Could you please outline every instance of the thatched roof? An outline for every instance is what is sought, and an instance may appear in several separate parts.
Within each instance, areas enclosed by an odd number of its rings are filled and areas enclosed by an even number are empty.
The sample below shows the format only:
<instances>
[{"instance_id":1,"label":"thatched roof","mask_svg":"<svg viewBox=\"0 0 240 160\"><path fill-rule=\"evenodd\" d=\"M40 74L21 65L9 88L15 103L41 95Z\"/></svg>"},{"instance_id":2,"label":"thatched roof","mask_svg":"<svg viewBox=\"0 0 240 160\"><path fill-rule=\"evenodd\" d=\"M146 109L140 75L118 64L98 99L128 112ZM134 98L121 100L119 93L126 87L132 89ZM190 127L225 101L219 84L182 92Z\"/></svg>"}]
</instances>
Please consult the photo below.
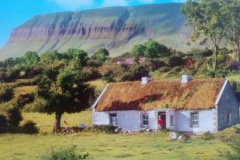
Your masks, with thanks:
<instances>
[{"instance_id":1,"label":"thatched roof","mask_svg":"<svg viewBox=\"0 0 240 160\"><path fill-rule=\"evenodd\" d=\"M95 107L95 111L103 111L126 110L149 110L159 108L186 109L184 110L210 109L215 107L215 102L224 83L225 79L221 79L195 79L190 81L186 84L182 84L180 80L155 80L143 85L140 81L132 82L126 82L112 83L108 85L105 91L102 95Z\"/></svg>"}]
</instances>

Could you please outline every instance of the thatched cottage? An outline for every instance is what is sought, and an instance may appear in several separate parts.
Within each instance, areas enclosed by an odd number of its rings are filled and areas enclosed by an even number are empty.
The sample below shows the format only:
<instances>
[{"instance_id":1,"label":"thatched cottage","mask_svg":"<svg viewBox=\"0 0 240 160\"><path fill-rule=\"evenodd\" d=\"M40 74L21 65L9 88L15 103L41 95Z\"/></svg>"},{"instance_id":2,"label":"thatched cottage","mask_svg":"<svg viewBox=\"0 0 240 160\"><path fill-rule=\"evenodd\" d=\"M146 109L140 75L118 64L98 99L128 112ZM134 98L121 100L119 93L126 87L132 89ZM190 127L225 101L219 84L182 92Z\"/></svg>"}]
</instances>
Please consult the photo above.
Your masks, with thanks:
<instances>
[{"instance_id":1,"label":"thatched cottage","mask_svg":"<svg viewBox=\"0 0 240 160\"><path fill-rule=\"evenodd\" d=\"M181 132L186 132L199 133L209 131L213 133L238 123L239 121L239 109L237 100L228 80L223 78L207 79L192 79L192 77L183 75L181 80L152 80L146 77L142 78L142 81L113 83L107 85L92 107L93 111L93 124L98 125L114 125L125 130L141 130L145 128L156 130L158 126L158 119L160 115L163 120L163 127L169 129Z\"/></svg>"}]
</instances>

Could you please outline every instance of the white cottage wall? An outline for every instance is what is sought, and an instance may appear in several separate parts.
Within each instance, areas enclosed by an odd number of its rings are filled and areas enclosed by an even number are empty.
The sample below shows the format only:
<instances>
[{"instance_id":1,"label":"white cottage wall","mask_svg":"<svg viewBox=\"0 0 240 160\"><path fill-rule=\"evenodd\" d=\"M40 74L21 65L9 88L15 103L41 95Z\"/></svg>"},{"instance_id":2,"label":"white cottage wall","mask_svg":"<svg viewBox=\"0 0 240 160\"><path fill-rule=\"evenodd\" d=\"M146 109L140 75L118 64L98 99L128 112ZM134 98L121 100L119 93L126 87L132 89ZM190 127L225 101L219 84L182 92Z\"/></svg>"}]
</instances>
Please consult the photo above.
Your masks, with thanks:
<instances>
[{"instance_id":1,"label":"white cottage wall","mask_svg":"<svg viewBox=\"0 0 240 160\"><path fill-rule=\"evenodd\" d=\"M119 127L123 129L124 130L130 131L135 130L140 130L141 128L141 112L139 111L115 111L113 112L95 112L94 117L94 121L93 123L97 125L109 125L110 123L110 119L109 114L112 113L116 113L117 121L117 127Z\"/></svg>"},{"instance_id":2,"label":"white cottage wall","mask_svg":"<svg viewBox=\"0 0 240 160\"><path fill-rule=\"evenodd\" d=\"M211 109L209 110L186 110L188 111L182 110L176 111L175 116L176 114L176 130L180 131L181 132L188 132L199 133L203 133L208 131L212 132L216 132L216 109ZM194 112L198 112L198 127L191 127L191 113L193 113Z\"/></svg>"},{"instance_id":3,"label":"white cottage wall","mask_svg":"<svg viewBox=\"0 0 240 160\"><path fill-rule=\"evenodd\" d=\"M176 119L175 110L169 110L168 114L169 116L168 117L168 121L167 128L171 130L175 130L176 126Z\"/></svg>"},{"instance_id":4,"label":"white cottage wall","mask_svg":"<svg viewBox=\"0 0 240 160\"><path fill-rule=\"evenodd\" d=\"M98 125L108 125L110 122L109 118L109 114L106 112L94 112L94 113L93 117L94 115L93 120L94 121L93 124Z\"/></svg>"},{"instance_id":5,"label":"white cottage wall","mask_svg":"<svg viewBox=\"0 0 240 160\"><path fill-rule=\"evenodd\" d=\"M151 129L155 129L155 131L158 127L157 124L158 126L157 121L156 111L152 110L153 111L148 111L149 119L149 128Z\"/></svg>"},{"instance_id":6,"label":"white cottage wall","mask_svg":"<svg viewBox=\"0 0 240 160\"><path fill-rule=\"evenodd\" d=\"M118 111L116 112L117 114L117 126L123 129L124 130L131 131L136 130L140 130L141 128L141 115L140 111Z\"/></svg>"}]
</instances>

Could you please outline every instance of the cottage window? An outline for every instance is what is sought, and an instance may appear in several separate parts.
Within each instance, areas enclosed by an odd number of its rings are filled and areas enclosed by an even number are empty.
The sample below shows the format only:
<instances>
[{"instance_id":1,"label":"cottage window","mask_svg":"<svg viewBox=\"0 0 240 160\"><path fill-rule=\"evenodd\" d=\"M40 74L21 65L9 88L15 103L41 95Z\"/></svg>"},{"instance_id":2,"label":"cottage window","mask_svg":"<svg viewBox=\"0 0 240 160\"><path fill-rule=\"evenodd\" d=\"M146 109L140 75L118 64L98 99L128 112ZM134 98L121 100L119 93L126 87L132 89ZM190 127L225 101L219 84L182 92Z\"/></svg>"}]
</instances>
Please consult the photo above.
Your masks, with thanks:
<instances>
[{"instance_id":1,"label":"cottage window","mask_svg":"<svg viewBox=\"0 0 240 160\"><path fill-rule=\"evenodd\" d=\"M173 122L173 118L174 118L172 114L170 117L170 125L173 126L174 126Z\"/></svg>"},{"instance_id":2,"label":"cottage window","mask_svg":"<svg viewBox=\"0 0 240 160\"><path fill-rule=\"evenodd\" d=\"M228 127L231 123L230 118L231 120L231 113L227 113L227 125Z\"/></svg>"},{"instance_id":3,"label":"cottage window","mask_svg":"<svg viewBox=\"0 0 240 160\"><path fill-rule=\"evenodd\" d=\"M117 117L116 113L110 113L109 115L110 121L110 125L117 126Z\"/></svg>"},{"instance_id":4,"label":"cottage window","mask_svg":"<svg viewBox=\"0 0 240 160\"><path fill-rule=\"evenodd\" d=\"M142 126L144 127L148 127L149 123L149 120L148 122L149 118L147 113L142 113Z\"/></svg>"},{"instance_id":5,"label":"cottage window","mask_svg":"<svg viewBox=\"0 0 240 160\"><path fill-rule=\"evenodd\" d=\"M190 126L193 127L199 127L199 117L198 112L195 112L191 113L191 117L190 124L191 122Z\"/></svg>"}]
</instances>

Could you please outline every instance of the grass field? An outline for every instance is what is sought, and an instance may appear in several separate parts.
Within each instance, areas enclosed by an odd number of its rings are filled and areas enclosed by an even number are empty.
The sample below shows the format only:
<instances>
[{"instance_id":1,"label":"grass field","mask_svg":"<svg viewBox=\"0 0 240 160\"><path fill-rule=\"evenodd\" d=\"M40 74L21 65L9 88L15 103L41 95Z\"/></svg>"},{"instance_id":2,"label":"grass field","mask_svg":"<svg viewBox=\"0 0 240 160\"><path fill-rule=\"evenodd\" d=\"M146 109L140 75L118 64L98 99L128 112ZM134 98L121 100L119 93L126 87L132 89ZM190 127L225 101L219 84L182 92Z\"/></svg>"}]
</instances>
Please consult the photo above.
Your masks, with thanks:
<instances>
[{"instance_id":1,"label":"grass field","mask_svg":"<svg viewBox=\"0 0 240 160\"><path fill-rule=\"evenodd\" d=\"M225 159L221 154L231 150L231 148L227 142L222 141L220 137L231 132L231 129L215 135L215 138L210 140L204 140L199 137L194 137L186 141L169 141L170 137L164 132L156 133L152 132L150 133L146 132L142 133L129 133L109 134L86 131L76 134L65 135L61 134L51 134L54 117L54 115L49 115L37 113L23 113L24 121L29 120L34 121L40 129L40 133L35 135L19 134L0 134L0 159L6 160L17 159L41 159L42 155L49 153L53 149L67 149L72 146L76 146L76 152L79 154L89 153L90 155L87 159L100 160L116 160L120 159L139 160L145 160L149 159L154 160L164 159L193 160L197 159L206 160L204 159L218 160ZM75 114L64 114L61 120L66 120L71 127L83 123L87 126L91 125L91 110Z\"/></svg>"}]
</instances>

